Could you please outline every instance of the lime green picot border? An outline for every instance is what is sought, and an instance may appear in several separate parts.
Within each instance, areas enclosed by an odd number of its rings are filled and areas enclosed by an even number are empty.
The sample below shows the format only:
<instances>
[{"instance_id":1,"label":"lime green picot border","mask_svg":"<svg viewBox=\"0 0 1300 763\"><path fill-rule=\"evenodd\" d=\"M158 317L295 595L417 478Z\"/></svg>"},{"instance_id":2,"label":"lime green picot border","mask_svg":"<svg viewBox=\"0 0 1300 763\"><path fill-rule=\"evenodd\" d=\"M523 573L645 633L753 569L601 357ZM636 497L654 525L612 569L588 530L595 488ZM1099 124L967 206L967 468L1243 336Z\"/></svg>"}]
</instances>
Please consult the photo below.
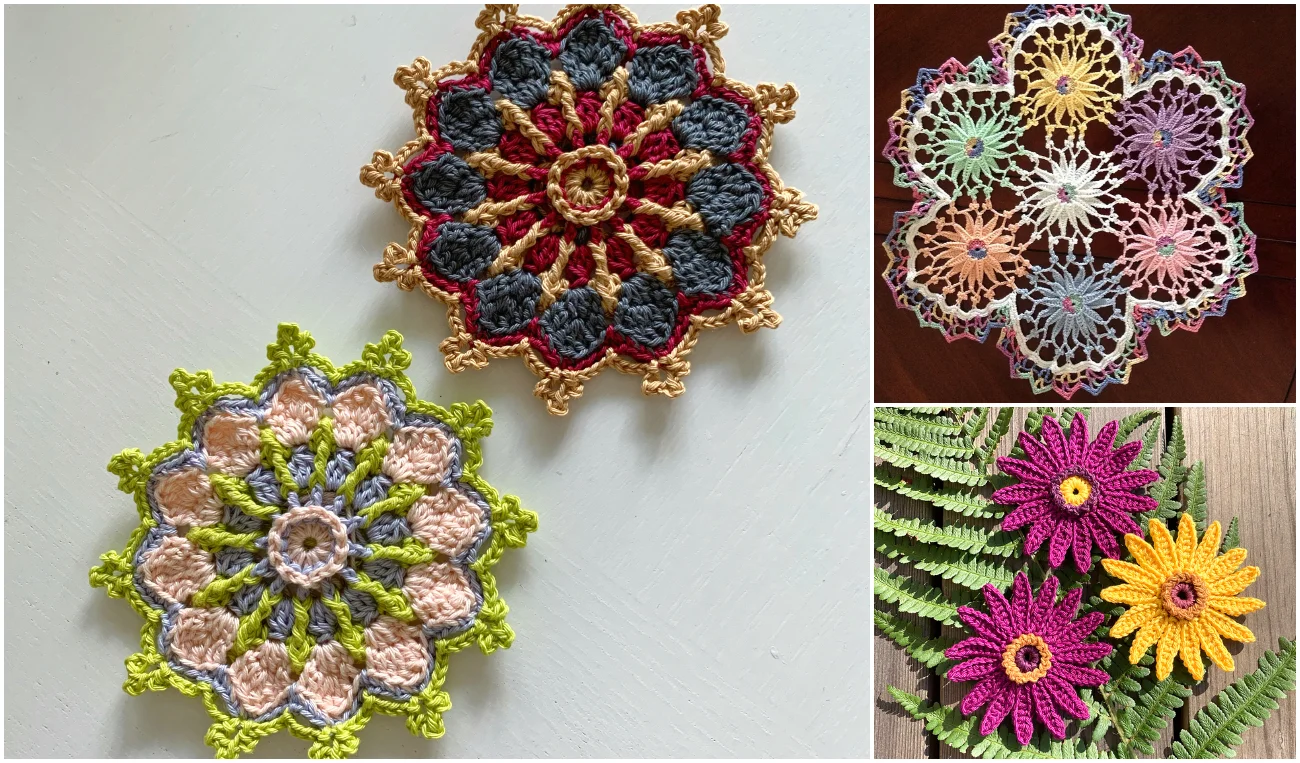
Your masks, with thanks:
<instances>
[{"instance_id":1,"label":"lime green picot border","mask_svg":"<svg viewBox=\"0 0 1300 763\"><path fill-rule=\"evenodd\" d=\"M310 758L342 758L357 752L360 733L375 712L404 717L410 733L434 739L444 735L443 713L452 707L449 695L443 690L449 655L475 642L485 655L510 646L515 634L506 622L507 606L500 596L491 570L507 547L520 548L537 528L536 514L523 508L516 496L502 496L476 473L482 463L481 440L492 431L491 409L483 402L455 403L448 409L418 398L414 387L404 372L411 364L411 354L402 348L402 334L389 330L378 344L367 344L360 359L336 369L330 360L312 352L316 341L295 324L279 324L276 342L267 347L268 365L256 376L252 385L237 383L216 384L210 371L192 373L177 368L168 379L176 392L176 406L182 413L177 439L145 456L139 449L126 449L111 459L107 469L119 478L118 488L134 497L140 521L123 552L108 551L88 575L92 587L103 587L111 598L125 598L146 621L141 631L141 650L126 659L127 678L122 688L131 695L174 687L189 696L201 695L213 721L204 738L220 758L232 758L251 751L261 738L287 727L292 734L311 742ZM287 709L271 721L229 715L211 685L175 672L157 646L163 612L150 606L135 589L133 559L150 529L156 526L146 493L149 477L158 465L193 446L190 435L197 419L220 398L236 395L256 400L263 388L280 374L305 366L315 367L335 385L354 374L367 373L389 380L403 391L408 411L437 418L453 430L464 445L463 481L473 487L490 506L492 531L489 543L470 567L478 574L484 602L471 627L451 637L434 641L436 659L432 677L424 689L404 702L364 693L358 711L345 721L318 728L298 719Z\"/></svg>"}]
</instances>

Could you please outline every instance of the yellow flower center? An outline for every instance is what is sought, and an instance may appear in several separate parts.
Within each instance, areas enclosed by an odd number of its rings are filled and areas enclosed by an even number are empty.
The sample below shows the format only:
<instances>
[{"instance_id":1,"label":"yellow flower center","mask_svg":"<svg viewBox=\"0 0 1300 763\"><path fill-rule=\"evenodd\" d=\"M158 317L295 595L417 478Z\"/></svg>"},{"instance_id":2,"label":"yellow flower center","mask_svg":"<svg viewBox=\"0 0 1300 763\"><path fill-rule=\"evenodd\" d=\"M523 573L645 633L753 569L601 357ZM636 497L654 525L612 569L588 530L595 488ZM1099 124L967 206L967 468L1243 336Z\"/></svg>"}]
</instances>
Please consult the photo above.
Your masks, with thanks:
<instances>
[{"instance_id":1,"label":"yellow flower center","mask_svg":"<svg viewBox=\"0 0 1300 763\"><path fill-rule=\"evenodd\" d=\"M1002 663L1008 678L1018 684L1034 683L1046 675L1051 666L1051 653L1045 641L1036 634L1028 633L1020 636L1008 644L1004 651Z\"/></svg>"},{"instance_id":2,"label":"yellow flower center","mask_svg":"<svg viewBox=\"0 0 1300 763\"><path fill-rule=\"evenodd\" d=\"M1079 475L1073 475L1066 478L1061 482L1059 487L1062 499L1071 506L1080 506L1088 500L1091 494L1092 487L1088 481Z\"/></svg>"},{"instance_id":3,"label":"yellow flower center","mask_svg":"<svg viewBox=\"0 0 1300 763\"><path fill-rule=\"evenodd\" d=\"M1208 585L1200 575L1190 572L1176 572L1163 581L1159 590L1160 603L1168 615L1179 620L1188 621L1196 619L1208 605L1210 594Z\"/></svg>"}]
</instances>

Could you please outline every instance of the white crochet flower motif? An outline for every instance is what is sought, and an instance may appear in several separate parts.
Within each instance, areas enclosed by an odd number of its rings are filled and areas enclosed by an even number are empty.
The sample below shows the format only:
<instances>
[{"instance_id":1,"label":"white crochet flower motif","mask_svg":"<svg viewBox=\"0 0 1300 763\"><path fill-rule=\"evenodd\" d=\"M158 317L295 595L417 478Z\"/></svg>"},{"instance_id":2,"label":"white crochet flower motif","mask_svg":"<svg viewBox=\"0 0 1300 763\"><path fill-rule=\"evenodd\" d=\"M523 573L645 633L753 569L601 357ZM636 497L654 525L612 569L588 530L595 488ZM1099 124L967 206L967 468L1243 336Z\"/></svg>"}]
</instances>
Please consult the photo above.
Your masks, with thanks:
<instances>
[{"instance_id":1,"label":"white crochet flower motif","mask_svg":"<svg viewBox=\"0 0 1300 763\"><path fill-rule=\"evenodd\" d=\"M1081 139L1065 140L1061 147L1049 145L1046 155L1034 153L1029 154L1032 164L1030 168L1016 167L1025 185L1023 198L1016 210L1032 227L1032 241L1046 235L1051 243L1062 239L1072 245L1077 242L1087 246L1093 235L1100 231L1113 232L1122 223L1116 212L1117 205L1131 203L1116 193L1125 175L1122 167L1114 161L1110 152L1094 153L1088 150Z\"/></svg>"}]
</instances>

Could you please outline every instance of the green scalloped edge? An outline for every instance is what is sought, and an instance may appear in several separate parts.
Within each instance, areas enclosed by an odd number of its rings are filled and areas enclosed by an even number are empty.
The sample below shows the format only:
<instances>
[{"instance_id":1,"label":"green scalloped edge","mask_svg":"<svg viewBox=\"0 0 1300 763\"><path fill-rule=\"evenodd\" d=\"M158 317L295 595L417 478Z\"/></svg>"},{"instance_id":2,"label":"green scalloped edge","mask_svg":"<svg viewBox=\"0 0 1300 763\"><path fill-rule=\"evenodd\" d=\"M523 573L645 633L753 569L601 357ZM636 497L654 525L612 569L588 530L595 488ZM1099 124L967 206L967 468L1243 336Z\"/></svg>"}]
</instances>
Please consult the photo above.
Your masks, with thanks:
<instances>
[{"instance_id":1,"label":"green scalloped edge","mask_svg":"<svg viewBox=\"0 0 1300 763\"><path fill-rule=\"evenodd\" d=\"M407 717L406 726L413 735L438 739L445 731L441 714L451 708L450 696L442 690L448 667L448 656L475 642L484 655L511 645L515 634L505 620L509 609L499 593L491 571L506 547L521 548L537 526L537 514L523 508L516 496L501 495L476 473L482 464L481 439L492 432L491 409L483 402L453 404L449 409L419 398L406 373L412 354L402 348L402 334L389 330L378 344L366 344L361 358L337 369L329 359L312 352L316 341L295 324L279 324L276 342L267 347L268 364L254 379L254 384L233 383L215 384L210 371L190 373L178 368L168 378L177 395L175 405L182 413L177 439L153 450L146 458L139 449L126 449L111 459L107 470L119 478L118 489L134 496L140 521L122 552L110 551L101 556L101 563L89 571L91 587L103 587L111 598L125 598L146 621L141 631L141 650L126 659L127 678L122 687L131 696L173 687L190 696L201 695L214 721L203 738L220 759L251 752L261 738L287 727L294 736L313 742L307 754L313 759L345 757L357 752L360 732L376 713ZM490 506L493 532L488 546L470 566L479 576L484 602L472 627L452 637L436 640L434 673L423 691L404 702L363 694L361 708L345 722L320 728L304 723L287 711L267 722L227 715L211 686L174 672L155 646L161 625L161 612L149 606L134 588L131 561L150 528L155 526L146 494L147 479L156 465L192 446L189 435L197 418L220 397L236 395L255 399L266 384L281 373L306 365L319 369L334 384L357 373L368 372L393 382L404 394L408 410L435 417L450 427L464 444L463 481L474 487Z\"/></svg>"}]
</instances>

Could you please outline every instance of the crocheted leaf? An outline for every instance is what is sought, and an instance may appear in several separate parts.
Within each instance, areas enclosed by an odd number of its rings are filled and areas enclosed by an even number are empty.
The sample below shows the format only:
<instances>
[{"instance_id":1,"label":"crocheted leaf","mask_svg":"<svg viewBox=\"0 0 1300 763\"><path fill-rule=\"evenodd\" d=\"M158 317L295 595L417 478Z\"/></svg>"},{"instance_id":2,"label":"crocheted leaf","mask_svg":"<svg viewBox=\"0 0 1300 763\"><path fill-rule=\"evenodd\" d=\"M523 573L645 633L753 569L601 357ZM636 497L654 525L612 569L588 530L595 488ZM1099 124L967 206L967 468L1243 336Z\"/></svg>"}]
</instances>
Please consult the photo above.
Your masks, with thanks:
<instances>
[{"instance_id":1,"label":"crocheted leaf","mask_svg":"<svg viewBox=\"0 0 1300 763\"><path fill-rule=\"evenodd\" d=\"M1163 730L1191 693L1190 689L1172 675L1154 685L1144 680L1135 706L1127 708L1119 714L1119 725L1129 741L1121 743L1119 751L1121 757L1132 758L1135 750L1148 754L1154 754L1154 749L1151 743L1157 740Z\"/></svg>"},{"instance_id":2,"label":"crocheted leaf","mask_svg":"<svg viewBox=\"0 0 1300 763\"><path fill-rule=\"evenodd\" d=\"M1225 533L1219 553L1222 554L1240 545L1239 536L1238 516L1233 516Z\"/></svg>"},{"instance_id":3,"label":"crocheted leaf","mask_svg":"<svg viewBox=\"0 0 1300 763\"><path fill-rule=\"evenodd\" d=\"M970 601L968 596L964 601L957 597L949 598L940 590L925 586L905 577L893 574L876 566L874 570L874 584L873 591L876 597L886 603L897 604L901 612L916 614L949 625L958 625L957 607Z\"/></svg>"},{"instance_id":4,"label":"crocheted leaf","mask_svg":"<svg viewBox=\"0 0 1300 763\"><path fill-rule=\"evenodd\" d=\"M1208 525L1207 496L1204 462L1196 461L1188 472L1185 490L1186 511L1194 518L1198 538L1203 535Z\"/></svg>"},{"instance_id":5,"label":"crocheted leaf","mask_svg":"<svg viewBox=\"0 0 1300 763\"><path fill-rule=\"evenodd\" d=\"M926 667L945 672L951 663L944 655L944 651L957 642L955 638L943 636L931 639L925 637L921 624L911 620L880 609L873 609L873 615L877 633L887 637L899 645L913 658Z\"/></svg>"},{"instance_id":6,"label":"crocheted leaf","mask_svg":"<svg viewBox=\"0 0 1300 763\"><path fill-rule=\"evenodd\" d=\"M1011 561L990 561L973 554L952 548L921 543L909 538L899 538L877 529L875 536L876 550L887 557L911 565L917 569L952 581L957 584L976 591L991 583L999 588L1008 588L1014 580L1015 570L1007 568Z\"/></svg>"},{"instance_id":7,"label":"crocheted leaf","mask_svg":"<svg viewBox=\"0 0 1300 763\"><path fill-rule=\"evenodd\" d=\"M1242 743L1241 734L1248 728L1262 726L1271 713L1279 708L1278 701L1295 688L1295 670L1296 650L1294 642L1279 638L1280 653L1267 652L1260 658L1257 670L1226 687L1206 706L1195 715L1173 744L1171 758L1197 758L1234 757L1233 747Z\"/></svg>"},{"instance_id":8,"label":"crocheted leaf","mask_svg":"<svg viewBox=\"0 0 1300 763\"><path fill-rule=\"evenodd\" d=\"M930 503L942 509L968 517L996 519L1001 517L1009 507L1003 507L993 503L988 498L971 490L947 487L935 488L933 479L926 475L915 475L907 477L894 473L890 467L877 465L874 471L874 483L902 496Z\"/></svg>"},{"instance_id":9,"label":"crocheted leaf","mask_svg":"<svg viewBox=\"0 0 1300 763\"><path fill-rule=\"evenodd\" d=\"M933 523L914 518L903 518L895 517L881 507L875 507L874 526L877 530L888 532L900 537L911 537L922 543L936 544L975 553L1006 557L1019 553L1023 544L1022 534L1005 532L1000 530L991 532L980 528L960 525L938 526Z\"/></svg>"},{"instance_id":10,"label":"crocheted leaf","mask_svg":"<svg viewBox=\"0 0 1300 763\"><path fill-rule=\"evenodd\" d=\"M1038 735L1028 746L1020 746L1010 731L1000 730L988 736L978 734L979 713L964 719L957 709L923 701L920 697L890 686L888 691L904 710L915 719L921 721L936 738L961 752L988 759L1105 759L1115 757L1094 744L1084 744L1081 739L1055 740L1045 734Z\"/></svg>"},{"instance_id":11,"label":"crocheted leaf","mask_svg":"<svg viewBox=\"0 0 1300 763\"><path fill-rule=\"evenodd\" d=\"M1186 452L1181 420L1175 416L1171 434L1157 470L1161 478L1151 487L1149 495L1159 503L1156 509L1139 515L1139 525L1144 525L1151 516L1164 520L1177 516L1181 511L1181 505L1178 500L1179 487L1186 480L1188 469L1181 464L1186 457Z\"/></svg>"},{"instance_id":12,"label":"crocheted leaf","mask_svg":"<svg viewBox=\"0 0 1300 763\"><path fill-rule=\"evenodd\" d=\"M989 431L982 441L977 449L978 462L981 468L986 468L995 461L996 451L1002 440L1008 432L1011 419L1015 409L1011 407L1004 407L999 411L998 415Z\"/></svg>"}]
</instances>

